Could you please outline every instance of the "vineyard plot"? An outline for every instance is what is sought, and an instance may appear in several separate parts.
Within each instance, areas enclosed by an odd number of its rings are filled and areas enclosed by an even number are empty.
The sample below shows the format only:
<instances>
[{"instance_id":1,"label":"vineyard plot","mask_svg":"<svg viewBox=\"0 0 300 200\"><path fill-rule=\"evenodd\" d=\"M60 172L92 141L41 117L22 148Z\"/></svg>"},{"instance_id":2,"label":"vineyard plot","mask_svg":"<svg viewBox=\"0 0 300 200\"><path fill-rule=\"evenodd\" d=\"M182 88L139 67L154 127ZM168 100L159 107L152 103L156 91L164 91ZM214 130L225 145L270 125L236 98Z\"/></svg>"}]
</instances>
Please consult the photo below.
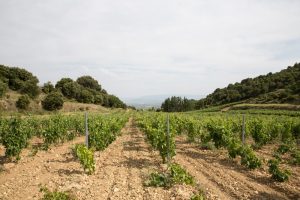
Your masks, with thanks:
<instances>
[{"instance_id":1,"label":"vineyard plot","mask_svg":"<svg viewBox=\"0 0 300 200\"><path fill-rule=\"evenodd\" d=\"M84 137L77 138L73 141L65 143L57 147L53 147L47 152L41 151L34 157L25 157L8 171L0 174L0 199L40 199L42 194L39 191L39 184L47 185L50 190L58 189L62 191L70 190L78 199L170 199L174 197L177 199L189 199L194 192L192 187L186 186L177 186L169 190L165 190L161 188L156 188L146 187L143 185L147 175L152 171L154 171L161 167L161 159L159 155L156 151L152 151L150 146L145 141L145 135L136 128L131 120L122 131L121 135L103 151L97 152L95 154L96 169L94 174L90 175L86 175L78 162L72 157L70 147L72 144L84 142Z\"/></svg>"}]
</instances>

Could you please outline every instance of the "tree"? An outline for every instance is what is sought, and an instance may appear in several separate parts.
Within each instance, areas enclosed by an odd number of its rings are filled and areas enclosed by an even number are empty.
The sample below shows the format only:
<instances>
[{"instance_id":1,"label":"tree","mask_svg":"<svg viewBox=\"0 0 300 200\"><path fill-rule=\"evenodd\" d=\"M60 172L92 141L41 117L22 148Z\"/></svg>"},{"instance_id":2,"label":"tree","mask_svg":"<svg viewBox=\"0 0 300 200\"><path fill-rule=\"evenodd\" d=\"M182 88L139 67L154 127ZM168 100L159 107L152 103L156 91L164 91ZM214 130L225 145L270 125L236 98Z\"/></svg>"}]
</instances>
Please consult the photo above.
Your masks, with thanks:
<instances>
[{"instance_id":1,"label":"tree","mask_svg":"<svg viewBox=\"0 0 300 200\"><path fill-rule=\"evenodd\" d=\"M80 93L81 87L78 83L71 81L73 82L68 82L63 85L61 89L62 94L66 97L70 99L71 98L77 98Z\"/></svg>"},{"instance_id":2,"label":"tree","mask_svg":"<svg viewBox=\"0 0 300 200\"><path fill-rule=\"evenodd\" d=\"M104 101L103 96L99 94L100 95L95 95L94 98L94 103L100 105L102 105Z\"/></svg>"},{"instance_id":3,"label":"tree","mask_svg":"<svg viewBox=\"0 0 300 200\"><path fill-rule=\"evenodd\" d=\"M20 93L21 92L23 94L28 94L29 97L34 98L38 96L40 92L40 90L36 83L32 81L28 81L24 83L21 87Z\"/></svg>"},{"instance_id":4,"label":"tree","mask_svg":"<svg viewBox=\"0 0 300 200\"><path fill-rule=\"evenodd\" d=\"M117 108L126 108L126 106L119 98L114 95L107 95L108 102L108 106L110 107Z\"/></svg>"},{"instance_id":5,"label":"tree","mask_svg":"<svg viewBox=\"0 0 300 200\"><path fill-rule=\"evenodd\" d=\"M77 101L84 103L93 103L94 101L94 97L92 93L88 90L84 89L82 89L77 97Z\"/></svg>"},{"instance_id":6,"label":"tree","mask_svg":"<svg viewBox=\"0 0 300 200\"><path fill-rule=\"evenodd\" d=\"M30 102L29 96L26 94L21 96L20 96L18 100L16 102L16 107L20 109L24 110L28 109Z\"/></svg>"},{"instance_id":7,"label":"tree","mask_svg":"<svg viewBox=\"0 0 300 200\"><path fill-rule=\"evenodd\" d=\"M44 84L42 88L42 91L46 94L48 94L54 91L55 90L54 85L50 82L48 82Z\"/></svg>"},{"instance_id":8,"label":"tree","mask_svg":"<svg viewBox=\"0 0 300 200\"><path fill-rule=\"evenodd\" d=\"M42 102L42 105L44 109L49 111L60 110L63 106L64 103L62 94L58 92L51 92L53 93L49 93Z\"/></svg>"},{"instance_id":9,"label":"tree","mask_svg":"<svg viewBox=\"0 0 300 200\"><path fill-rule=\"evenodd\" d=\"M99 82L90 76L82 76L78 78L76 82L82 86L86 88L88 88L101 92L101 85L98 83Z\"/></svg>"},{"instance_id":10,"label":"tree","mask_svg":"<svg viewBox=\"0 0 300 200\"><path fill-rule=\"evenodd\" d=\"M70 78L63 78L57 82L55 86L56 89L60 89L61 91L62 87L67 83L72 82L74 81Z\"/></svg>"}]
</instances>

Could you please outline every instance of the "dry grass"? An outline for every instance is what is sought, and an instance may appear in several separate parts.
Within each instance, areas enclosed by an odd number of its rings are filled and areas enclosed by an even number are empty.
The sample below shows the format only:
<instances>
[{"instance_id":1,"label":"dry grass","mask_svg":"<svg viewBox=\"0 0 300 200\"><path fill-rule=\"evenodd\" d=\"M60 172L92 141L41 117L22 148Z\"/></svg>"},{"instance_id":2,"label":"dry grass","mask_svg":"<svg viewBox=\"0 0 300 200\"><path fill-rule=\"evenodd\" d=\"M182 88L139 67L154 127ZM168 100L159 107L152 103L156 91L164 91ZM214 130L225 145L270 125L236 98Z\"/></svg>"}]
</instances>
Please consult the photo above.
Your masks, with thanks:
<instances>
[{"instance_id":1,"label":"dry grass","mask_svg":"<svg viewBox=\"0 0 300 200\"><path fill-rule=\"evenodd\" d=\"M92 112L108 112L111 110L109 109L99 105L92 104L88 104L73 102L65 101L63 108L59 111L64 113L73 112L87 111ZM0 100L0 110L1 114L5 115L5 114L9 115L18 112L18 109L17 109L15 104L18 99L21 95L21 94L14 91L8 91L6 95L1 99ZM44 99L45 95L44 93L41 93L36 99L32 100L29 106L29 109L25 112L36 114L47 114L50 113L42 109L41 101Z\"/></svg>"}]
</instances>

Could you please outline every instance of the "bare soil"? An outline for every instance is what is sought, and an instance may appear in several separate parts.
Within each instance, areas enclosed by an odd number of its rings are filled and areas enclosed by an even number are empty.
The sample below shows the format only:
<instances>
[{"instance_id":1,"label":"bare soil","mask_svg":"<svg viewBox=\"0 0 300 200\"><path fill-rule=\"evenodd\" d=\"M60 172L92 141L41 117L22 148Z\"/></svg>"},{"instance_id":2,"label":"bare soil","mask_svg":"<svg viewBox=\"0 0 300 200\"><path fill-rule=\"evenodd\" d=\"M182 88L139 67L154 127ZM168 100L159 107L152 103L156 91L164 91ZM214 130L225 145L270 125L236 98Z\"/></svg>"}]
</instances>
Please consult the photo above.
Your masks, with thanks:
<instances>
[{"instance_id":1,"label":"bare soil","mask_svg":"<svg viewBox=\"0 0 300 200\"><path fill-rule=\"evenodd\" d=\"M197 180L199 184L207 194L208 199L273 199L300 199L300 167L294 166L290 167L292 174L289 181L284 183L278 183L273 181L267 170L268 170L267 164L265 162L263 168L255 170L249 170L239 164L239 160L237 159L233 160L229 159L226 151L219 150L213 151L200 149L199 145L188 143L184 137L177 137L176 144L177 154L175 158L175 161L186 168ZM258 156L266 160L270 153L273 149L265 147L260 151L258 152Z\"/></svg>"},{"instance_id":2,"label":"bare soil","mask_svg":"<svg viewBox=\"0 0 300 200\"><path fill-rule=\"evenodd\" d=\"M149 174L153 171L161 170L163 167L161 164L161 159L157 152L151 150L151 148L145 141L144 134L139 131L134 125L131 119L122 131L122 135L104 151L95 153L96 167L95 174L89 176L85 174L78 161L73 158L70 148L73 144L85 141L83 137L74 140L54 147L48 151L40 151L34 156L30 156L31 150L27 149L22 154L22 158L17 164L11 163L4 164L4 171L0 173L0 200L29 199L40 199L43 195L39 190L41 185L45 185L51 190L68 191L79 199L156 199L189 199L196 190L191 186L179 185L175 186L168 190L161 188L146 187L143 184Z\"/></svg>"},{"instance_id":3,"label":"bare soil","mask_svg":"<svg viewBox=\"0 0 300 200\"><path fill-rule=\"evenodd\" d=\"M17 163L4 163L3 167L4 171L0 172L0 200L29 199L40 199L43 195L39 190L41 185L45 185L51 190L68 191L79 199L176 199L189 199L198 190L195 186L177 185L169 189L148 187L142 185L152 171L162 170L167 167L161 164L161 159L157 151L153 151L145 140L145 136L130 119L121 132L121 136L104 151L95 153L96 167L95 174L89 176L85 174L78 161L73 157L70 147L76 143L84 143L84 137L77 138L73 141L52 147L50 151L40 151L32 157L32 149L27 149L22 152L22 159ZM176 139L177 154L173 160L184 167L197 180L197 187L202 188L208 199L291 199L300 199L300 167L287 165L292 172L290 180L284 183L273 182L267 170L266 160L262 169L249 170L239 164L239 159L233 160L229 159L226 151L220 150L203 150L198 145L186 141L185 137L181 136ZM270 158L273 147L267 145L256 153L265 160ZM5 150L0 147L0 162ZM40 141L34 139L32 144L37 145Z\"/></svg>"}]
</instances>

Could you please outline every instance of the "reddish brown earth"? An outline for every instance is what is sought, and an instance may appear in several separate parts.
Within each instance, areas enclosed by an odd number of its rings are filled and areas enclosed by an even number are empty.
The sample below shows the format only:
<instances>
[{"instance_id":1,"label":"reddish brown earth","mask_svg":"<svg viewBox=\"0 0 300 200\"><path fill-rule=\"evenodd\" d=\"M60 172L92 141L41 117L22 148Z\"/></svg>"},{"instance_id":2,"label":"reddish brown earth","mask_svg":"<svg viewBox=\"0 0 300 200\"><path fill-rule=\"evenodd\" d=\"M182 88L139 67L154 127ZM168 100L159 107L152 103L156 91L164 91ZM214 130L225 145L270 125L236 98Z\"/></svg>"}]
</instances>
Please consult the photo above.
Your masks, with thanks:
<instances>
[{"instance_id":1,"label":"reddish brown earth","mask_svg":"<svg viewBox=\"0 0 300 200\"><path fill-rule=\"evenodd\" d=\"M161 163L161 159L158 152L152 150L150 146L145 142L145 135L136 128L134 123L131 119L122 131L122 135L104 151L95 153L96 167L95 174L87 176L79 163L72 155L70 148L73 144L84 142L84 137L78 138L73 141L52 147L50 151L40 151L34 156L30 155L32 150L27 149L22 152L22 159L17 163L6 163L1 167L5 170L0 173L0 200L29 199L40 199L43 195L39 190L41 185L45 185L51 190L68 191L79 199L175 199L189 199L196 191L196 187L181 185L177 185L169 189L146 187L142 185L150 173L165 168ZM277 183L273 181L267 171L266 162L262 169L250 171L241 166L238 159L230 161L225 150L202 150L195 144L186 142L185 137L178 137L176 141L177 151L174 161L178 163L194 176L197 182L197 187L201 187L209 199L300 199L300 167L288 166L293 173L289 181L284 183ZM257 152L260 157L267 159L271 156L272 149L267 146ZM3 147L0 151L0 160L4 152Z\"/></svg>"}]
</instances>

